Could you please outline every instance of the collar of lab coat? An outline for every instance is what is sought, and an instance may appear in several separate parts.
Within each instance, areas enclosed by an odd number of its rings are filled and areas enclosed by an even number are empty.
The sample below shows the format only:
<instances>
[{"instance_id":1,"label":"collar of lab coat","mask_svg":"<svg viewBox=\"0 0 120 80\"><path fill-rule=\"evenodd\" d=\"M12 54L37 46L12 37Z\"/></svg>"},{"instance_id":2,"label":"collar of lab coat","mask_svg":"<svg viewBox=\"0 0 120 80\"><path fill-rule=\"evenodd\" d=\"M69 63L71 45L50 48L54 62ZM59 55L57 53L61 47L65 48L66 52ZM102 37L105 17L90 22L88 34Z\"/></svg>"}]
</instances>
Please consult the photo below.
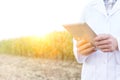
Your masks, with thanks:
<instances>
[{"instance_id":1,"label":"collar of lab coat","mask_svg":"<svg viewBox=\"0 0 120 80\"><path fill-rule=\"evenodd\" d=\"M107 16L107 14L105 6L103 0L98 0L94 3L94 7L100 12ZM120 0L117 0L117 1L113 7L110 13L109 14L109 15L113 15L116 11L120 10Z\"/></svg>"},{"instance_id":2,"label":"collar of lab coat","mask_svg":"<svg viewBox=\"0 0 120 80\"><path fill-rule=\"evenodd\" d=\"M116 11L120 10L120 0L117 0L117 1L113 7L113 9L111 13L111 15L115 13Z\"/></svg>"}]
</instances>

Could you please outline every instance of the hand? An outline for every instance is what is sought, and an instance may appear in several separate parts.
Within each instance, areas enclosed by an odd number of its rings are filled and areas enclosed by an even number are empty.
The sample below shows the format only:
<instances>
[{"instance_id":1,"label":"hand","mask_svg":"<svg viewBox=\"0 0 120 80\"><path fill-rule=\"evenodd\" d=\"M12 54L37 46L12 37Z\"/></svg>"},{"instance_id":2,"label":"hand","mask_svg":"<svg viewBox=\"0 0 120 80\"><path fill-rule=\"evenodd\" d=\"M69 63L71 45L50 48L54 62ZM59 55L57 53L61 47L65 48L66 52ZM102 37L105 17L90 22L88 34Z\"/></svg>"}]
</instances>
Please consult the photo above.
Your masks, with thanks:
<instances>
[{"instance_id":1,"label":"hand","mask_svg":"<svg viewBox=\"0 0 120 80\"><path fill-rule=\"evenodd\" d=\"M94 39L96 47L99 49L100 49L104 52L111 52L117 50L118 50L118 44L116 38L115 39L112 35L106 34L101 34L99 35Z\"/></svg>"},{"instance_id":2,"label":"hand","mask_svg":"<svg viewBox=\"0 0 120 80\"><path fill-rule=\"evenodd\" d=\"M90 43L85 40L81 40L77 41L77 46L76 44L77 48L77 52L81 54L82 55L86 56L94 52L95 51L95 47Z\"/></svg>"}]
</instances>

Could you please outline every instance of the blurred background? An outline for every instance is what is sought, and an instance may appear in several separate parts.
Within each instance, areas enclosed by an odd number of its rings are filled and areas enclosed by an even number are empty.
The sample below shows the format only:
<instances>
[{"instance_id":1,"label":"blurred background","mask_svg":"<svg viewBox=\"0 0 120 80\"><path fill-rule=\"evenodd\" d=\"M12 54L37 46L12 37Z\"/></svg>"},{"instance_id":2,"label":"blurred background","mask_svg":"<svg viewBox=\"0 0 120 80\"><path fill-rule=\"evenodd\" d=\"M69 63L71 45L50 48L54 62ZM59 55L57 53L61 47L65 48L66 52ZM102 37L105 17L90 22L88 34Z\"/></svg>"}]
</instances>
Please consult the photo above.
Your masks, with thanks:
<instances>
[{"instance_id":1,"label":"blurred background","mask_svg":"<svg viewBox=\"0 0 120 80\"><path fill-rule=\"evenodd\" d=\"M75 23L79 22L81 16L85 6L89 2L92 0L0 0L0 64L1 62L0 71L0 80L80 80L81 65L77 63L74 57L73 53L73 49L72 36L64 29L62 25L64 24Z\"/></svg>"}]
</instances>

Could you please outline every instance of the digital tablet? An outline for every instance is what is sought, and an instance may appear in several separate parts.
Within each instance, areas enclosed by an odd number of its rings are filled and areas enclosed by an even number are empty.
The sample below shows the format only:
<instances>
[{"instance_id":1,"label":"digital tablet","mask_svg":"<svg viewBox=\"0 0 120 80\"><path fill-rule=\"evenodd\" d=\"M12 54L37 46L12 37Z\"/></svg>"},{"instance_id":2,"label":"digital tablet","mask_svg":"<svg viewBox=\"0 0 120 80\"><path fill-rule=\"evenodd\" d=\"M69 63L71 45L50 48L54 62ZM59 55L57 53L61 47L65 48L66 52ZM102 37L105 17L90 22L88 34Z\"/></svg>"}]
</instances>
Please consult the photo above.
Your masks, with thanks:
<instances>
[{"instance_id":1,"label":"digital tablet","mask_svg":"<svg viewBox=\"0 0 120 80\"><path fill-rule=\"evenodd\" d=\"M66 30L74 37L74 39L78 40L83 39L88 41L89 42L93 43L93 38L96 37L96 33L90 28L88 24L84 23L76 23L74 24L67 24L63 25Z\"/></svg>"}]
</instances>

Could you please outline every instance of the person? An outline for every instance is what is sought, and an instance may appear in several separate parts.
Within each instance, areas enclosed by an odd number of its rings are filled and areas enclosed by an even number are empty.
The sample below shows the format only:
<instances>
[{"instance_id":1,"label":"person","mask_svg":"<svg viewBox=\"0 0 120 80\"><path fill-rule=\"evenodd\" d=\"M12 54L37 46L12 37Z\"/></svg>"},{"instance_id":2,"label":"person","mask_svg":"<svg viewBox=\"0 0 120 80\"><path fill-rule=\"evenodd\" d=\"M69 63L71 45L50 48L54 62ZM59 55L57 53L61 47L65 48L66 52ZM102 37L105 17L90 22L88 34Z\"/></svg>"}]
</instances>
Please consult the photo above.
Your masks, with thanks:
<instances>
[{"instance_id":1,"label":"person","mask_svg":"<svg viewBox=\"0 0 120 80\"><path fill-rule=\"evenodd\" d=\"M89 42L87 40L81 39L82 40L77 40L73 39L73 49L75 57L78 62L78 63L82 64L81 80L120 80L120 0L95 0L93 1L92 1L86 5L85 9L84 9L82 17L80 18L80 22L83 23L87 23L93 30L97 35L93 40L94 40L94 46Z\"/></svg>"}]
</instances>

